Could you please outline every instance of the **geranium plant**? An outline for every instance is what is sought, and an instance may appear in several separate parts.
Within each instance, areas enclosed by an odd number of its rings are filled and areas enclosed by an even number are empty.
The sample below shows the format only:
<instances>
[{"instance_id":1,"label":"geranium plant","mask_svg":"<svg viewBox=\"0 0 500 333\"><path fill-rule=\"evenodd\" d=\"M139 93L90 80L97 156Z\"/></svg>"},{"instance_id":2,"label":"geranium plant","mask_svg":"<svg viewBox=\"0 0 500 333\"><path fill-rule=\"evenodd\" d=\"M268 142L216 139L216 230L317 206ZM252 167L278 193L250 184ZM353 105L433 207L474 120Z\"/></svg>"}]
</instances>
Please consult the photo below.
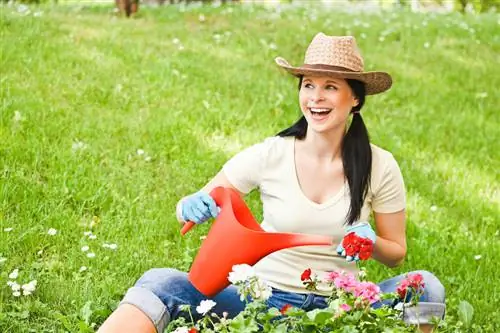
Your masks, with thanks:
<instances>
[{"instance_id":1,"label":"geranium plant","mask_svg":"<svg viewBox=\"0 0 500 333\"><path fill-rule=\"evenodd\" d=\"M357 276L346 272L330 272L320 280L311 269L306 269L299 277L308 290L315 291L318 283L323 282L331 287L331 293L327 300L328 307L321 309L306 311L287 304L280 309L267 307L266 301L272 294L271 288L257 277L252 267L248 265L235 265L228 278L237 287L242 301L246 302L245 310L230 320L225 313L221 316L210 312L215 302L208 300L202 301L196 310L202 318L194 322L190 306L182 307L190 320L181 317L172 322L168 328L168 332L275 332L413 332L417 329L403 322L402 317L404 306L412 306L418 303L418 298L424 288L422 276L418 274L410 274L400 285L396 293L383 294L375 283L365 280L366 273L363 269ZM397 309L385 305L377 309L372 308L373 303L386 300L390 304L401 302L402 306Z\"/></svg>"}]
</instances>

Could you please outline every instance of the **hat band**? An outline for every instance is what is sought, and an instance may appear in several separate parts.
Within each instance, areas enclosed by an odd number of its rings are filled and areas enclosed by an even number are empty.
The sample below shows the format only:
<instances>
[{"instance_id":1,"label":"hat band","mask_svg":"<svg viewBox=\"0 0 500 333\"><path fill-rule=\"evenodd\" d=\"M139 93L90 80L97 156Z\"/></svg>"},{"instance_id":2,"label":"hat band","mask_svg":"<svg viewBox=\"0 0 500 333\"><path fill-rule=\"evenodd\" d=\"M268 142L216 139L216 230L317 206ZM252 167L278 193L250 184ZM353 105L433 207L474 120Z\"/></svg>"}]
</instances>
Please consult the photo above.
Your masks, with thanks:
<instances>
[{"instance_id":1,"label":"hat band","mask_svg":"<svg viewBox=\"0 0 500 333\"><path fill-rule=\"evenodd\" d=\"M355 71L344 67L328 65L320 64L304 64L302 67L303 68L310 69L329 70L334 71L353 72L357 72Z\"/></svg>"}]
</instances>

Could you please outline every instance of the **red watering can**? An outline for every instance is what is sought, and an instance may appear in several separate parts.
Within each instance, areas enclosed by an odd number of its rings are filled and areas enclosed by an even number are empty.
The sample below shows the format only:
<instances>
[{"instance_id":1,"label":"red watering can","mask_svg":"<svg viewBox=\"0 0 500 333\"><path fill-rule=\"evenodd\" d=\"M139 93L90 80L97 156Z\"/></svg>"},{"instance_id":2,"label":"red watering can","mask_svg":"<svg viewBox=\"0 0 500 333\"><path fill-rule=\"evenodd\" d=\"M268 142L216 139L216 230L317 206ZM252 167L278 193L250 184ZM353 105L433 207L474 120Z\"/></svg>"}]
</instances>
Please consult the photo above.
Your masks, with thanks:
<instances>
[{"instance_id":1,"label":"red watering can","mask_svg":"<svg viewBox=\"0 0 500 333\"><path fill-rule=\"evenodd\" d=\"M207 297L212 297L229 285L228 276L232 269L233 265L242 264L254 265L262 258L275 251L292 247L308 245L328 245L333 246L332 238L328 236L287 233L277 233L264 231L254 218L243 200L235 190L218 186L209 193L221 209L198 253L191 267L188 278L195 288ZM189 221L181 229L182 236L196 224Z\"/></svg>"}]
</instances>

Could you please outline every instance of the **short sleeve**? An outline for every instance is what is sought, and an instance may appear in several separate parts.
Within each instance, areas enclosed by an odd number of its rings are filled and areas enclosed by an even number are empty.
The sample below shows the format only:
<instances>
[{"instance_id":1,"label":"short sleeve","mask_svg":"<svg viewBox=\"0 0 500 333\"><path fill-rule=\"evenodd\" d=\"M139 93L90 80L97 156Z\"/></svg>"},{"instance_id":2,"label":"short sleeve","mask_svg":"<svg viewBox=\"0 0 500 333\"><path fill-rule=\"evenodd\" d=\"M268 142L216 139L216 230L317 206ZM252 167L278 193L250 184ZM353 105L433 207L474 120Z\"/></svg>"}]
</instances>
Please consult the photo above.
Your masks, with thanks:
<instances>
[{"instance_id":1,"label":"short sleeve","mask_svg":"<svg viewBox=\"0 0 500 333\"><path fill-rule=\"evenodd\" d=\"M223 165L223 172L231 184L242 193L248 193L253 189L259 186L261 182L263 169L269 148L269 139L268 139L260 143L255 144L243 150L235 155Z\"/></svg>"},{"instance_id":2,"label":"short sleeve","mask_svg":"<svg viewBox=\"0 0 500 333\"><path fill-rule=\"evenodd\" d=\"M402 174L397 162L391 154L387 159L379 184L373 194L372 205L373 212L384 213L391 213L403 210L406 206L405 186Z\"/></svg>"}]
</instances>

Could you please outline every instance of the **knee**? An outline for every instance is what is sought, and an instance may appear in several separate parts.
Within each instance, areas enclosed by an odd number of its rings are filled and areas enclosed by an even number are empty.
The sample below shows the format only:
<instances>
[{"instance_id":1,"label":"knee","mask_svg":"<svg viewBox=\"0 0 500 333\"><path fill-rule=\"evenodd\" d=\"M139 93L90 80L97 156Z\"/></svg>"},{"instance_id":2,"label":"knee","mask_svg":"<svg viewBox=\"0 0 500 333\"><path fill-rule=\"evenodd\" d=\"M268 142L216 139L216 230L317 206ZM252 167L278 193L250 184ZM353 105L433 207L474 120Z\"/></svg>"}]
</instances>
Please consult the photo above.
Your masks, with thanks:
<instances>
[{"instance_id":1,"label":"knee","mask_svg":"<svg viewBox=\"0 0 500 333\"><path fill-rule=\"evenodd\" d=\"M428 271L422 270L411 272L416 273L423 275L424 287L424 293L427 302L440 303L445 303L445 289L443 285L437 277L432 273Z\"/></svg>"},{"instance_id":2,"label":"knee","mask_svg":"<svg viewBox=\"0 0 500 333\"><path fill-rule=\"evenodd\" d=\"M134 286L144 288L149 290L158 296L162 296L165 292L173 286L178 286L183 284L183 282L187 281L186 274L177 270L169 268L154 268L145 272L139 279Z\"/></svg>"}]
</instances>

